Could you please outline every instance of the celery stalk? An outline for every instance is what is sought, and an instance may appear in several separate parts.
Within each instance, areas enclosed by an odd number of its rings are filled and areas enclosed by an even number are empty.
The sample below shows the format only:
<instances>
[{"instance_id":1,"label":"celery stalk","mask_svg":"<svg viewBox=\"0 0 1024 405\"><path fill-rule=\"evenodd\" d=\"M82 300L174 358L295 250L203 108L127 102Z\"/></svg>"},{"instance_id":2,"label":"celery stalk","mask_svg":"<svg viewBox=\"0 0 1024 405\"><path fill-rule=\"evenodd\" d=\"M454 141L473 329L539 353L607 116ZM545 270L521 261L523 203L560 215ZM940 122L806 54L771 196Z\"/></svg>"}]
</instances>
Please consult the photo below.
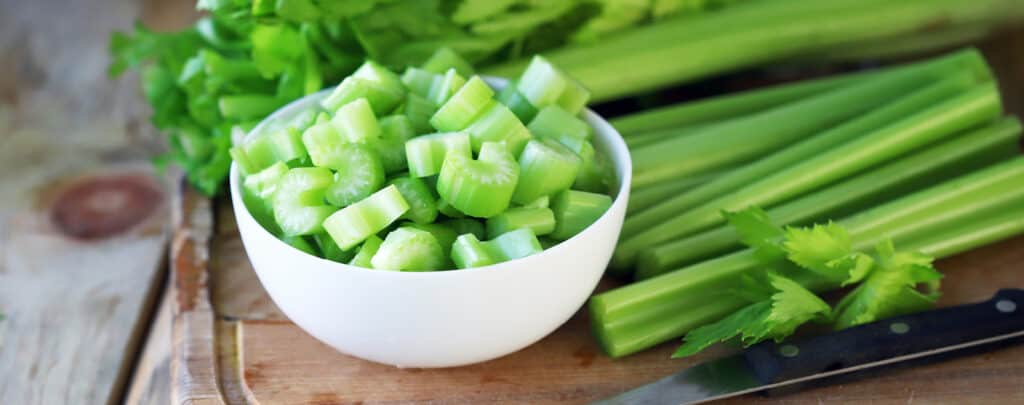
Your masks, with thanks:
<instances>
[{"instance_id":1,"label":"celery stalk","mask_svg":"<svg viewBox=\"0 0 1024 405\"><path fill-rule=\"evenodd\" d=\"M880 163L927 144L997 117L1001 112L1001 101L993 83L985 83L922 112L909 116L890 125L769 175L733 193L716 198L680 215L665 220L645 230L623 239L617 249L613 261L618 269L633 265L638 252L657 243L689 235L721 223L720 209L737 210L753 205L769 205L781 202Z\"/></svg>"},{"instance_id":2,"label":"celery stalk","mask_svg":"<svg viewBox=\"0 0 1024 405\"><path fill-rule=\"evenodd\" d=\"M774 223L781 225L802 224L826 218L845 215L852 209L869 207L974 169L1016 155L1018 151L1018 138L1021 133L1021 125L1016 118L1008 118L944 142L766 211ZM722 226L693 236L658 245L646 251L639 259L635 276L639 279L646 279L708 257L741 249L738 234L729 226Z\"/></svg>"},{"instance_id":3,"label":"celery stalk","mask_svg":"<svg viewBox=\"0 0 1024 405\"><path fill-rule=\"evenodd\" d=\"M624 225L623 234L627 238L653 226L668 217L678 215L696 206L733 191L773 173L777 172L854 139L877 130L904 117L915 114L969 89L976 83L968 73L959 73L884 103L864 114L807 139L796 143L753 163L743 166L690 191L666 200L628 219Z\"/></svg>"},{"instance_id":4,"label":"celery stalk","mask_svg":"<svg viewBox=\"0 0 1024 405\"><path fill-rule=\"evenodd\" d=\"M1024 231L1024 224L1019 219L1021 205L1024 201L1024 158L1016 158L929 188L841 220L839 224L848 230L858 249L870 247L880 238L891 237L903 248L941 256L953 254L1000 237ZM637 351L680 335L693 328L716 320L743 305L743 301L726 292L746 273L763 270L762 263L751 250L744 250L600 294L591 299L590 307L594 328L602 344L610 355L619 356ZM979 220L1007 210L1016 212L1018 216L1013 227ZM933 236L959 234L968 235L954 243L946 242Z\"/></svg>"}]
</instances>

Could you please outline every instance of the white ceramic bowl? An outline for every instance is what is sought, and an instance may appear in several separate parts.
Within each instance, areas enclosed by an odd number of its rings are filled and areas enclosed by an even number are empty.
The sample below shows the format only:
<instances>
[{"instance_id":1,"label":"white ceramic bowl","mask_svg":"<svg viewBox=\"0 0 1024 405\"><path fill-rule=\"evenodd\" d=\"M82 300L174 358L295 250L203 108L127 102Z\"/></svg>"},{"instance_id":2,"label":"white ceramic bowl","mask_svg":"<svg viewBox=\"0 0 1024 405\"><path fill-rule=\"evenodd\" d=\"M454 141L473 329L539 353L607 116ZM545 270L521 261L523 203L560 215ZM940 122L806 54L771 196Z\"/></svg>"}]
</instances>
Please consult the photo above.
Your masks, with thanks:
<instances>
[{"instance_id":1,"label":"white ceramic bowl","mask_svg":"<svg viewBox=\"0 0 1024 405\"><path fill-rule=\"evenodd\" d=\"M599 220L577 235L537 255L485 267L451 271L427 272L397 272L366 269L329 261L301 252L280 241L258 224L245 207L240 194L240 175L236 164L231 167L230 186L235 216L245 249L261 282L273 300L292 321L316 338L344 353L371 361L403 367L425 368L459 366L493 359L519 350L545 337L569 319L588 299L608 264L621 229L628 199L632 167L627 147L618 132L594 112L587 110L583 115L595 131L595 148L613 161L617 180L613 205ZM275 113L250 133L258 133L268 121L288 118L312 106L329 91L324 91L293 102ZM494 87L504 86L504 80L488 79Z\"/></svg>"}]
</instances>

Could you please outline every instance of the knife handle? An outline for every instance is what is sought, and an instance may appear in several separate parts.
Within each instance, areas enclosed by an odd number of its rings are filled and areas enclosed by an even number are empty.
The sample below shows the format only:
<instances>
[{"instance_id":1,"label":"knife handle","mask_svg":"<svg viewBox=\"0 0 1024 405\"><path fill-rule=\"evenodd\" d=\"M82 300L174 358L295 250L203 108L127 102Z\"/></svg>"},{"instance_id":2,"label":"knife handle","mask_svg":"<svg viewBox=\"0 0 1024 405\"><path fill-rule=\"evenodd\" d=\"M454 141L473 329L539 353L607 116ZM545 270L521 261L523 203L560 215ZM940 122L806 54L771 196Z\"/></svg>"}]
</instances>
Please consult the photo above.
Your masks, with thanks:
<instances>
[{"instance_id":1,"label":"knife handle","mask_svg":"<svg viewBox=\"0 0 1024 405\"><path fill-rule=\"evenodd\" d=\"M794 343L777 344L768 342L756 345L744 352L744 357L759 380L765 384L770 384L945 347L1024 330L1024 289L1005 289L999 291L993 298L985 302L945 308L882 320Z\"/></svg>"}]
</instances>

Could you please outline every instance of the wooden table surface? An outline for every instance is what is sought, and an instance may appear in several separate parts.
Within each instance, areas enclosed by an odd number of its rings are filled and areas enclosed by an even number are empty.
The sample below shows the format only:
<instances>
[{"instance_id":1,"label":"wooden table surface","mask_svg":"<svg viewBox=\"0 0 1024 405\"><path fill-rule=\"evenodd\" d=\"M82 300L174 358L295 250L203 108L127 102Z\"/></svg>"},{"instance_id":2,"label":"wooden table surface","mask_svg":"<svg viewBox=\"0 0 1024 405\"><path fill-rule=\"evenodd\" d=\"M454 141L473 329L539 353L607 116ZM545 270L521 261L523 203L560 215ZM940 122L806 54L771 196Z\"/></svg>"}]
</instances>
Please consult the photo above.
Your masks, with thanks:
<instances>
[{"instance_id":1,"label":"wooden table surface","mask_svg":"<svg viewBox=\"0 0 1024 405\"><path fill-rule=\"evenodd\" d=\"M201 393L204 376L182 376L171 368L172 322L176 298L166 294L165 253L168 241L172 197L178 185L154 174L145 159L161 148L133 73L113 81L106 76L108 34L113 30L128 30L136 19L161 30L187 26L195 17L194 0L0 0L0 156L0 312L6 316L0 323L0 404L171 403L171 382L186 378ZM979 356L921 374L900 374L879 383L889 391L904 389L903 403L923 396L915 387L928 387L928 399L945 391L974 392L978 402L1001 399L1023 401L1024 372L1018 360L1013 367L991 367L1002 355L1024 360L1024 349L1017 348L1006 354ZM277 339L314 344L307 335L291 335L292 329L276 329L281 315L264 296L254 277L222 277L210 292L213 301L226 303L218 311L226 319L242 314L270 320L245 325ZM1016 83L1024 83L1024 55L1019 49L1024 33L1019 32L988 43L989 55L1003 80L1003 90L1009 110L1024 113L1024 93ZM855 384L794 398L790 402L881 400ZM1018 378L997 380L1010 386L965 386L985 381L984 372L1017 374ZM249 377L288 381L295 376L269 374ZM218 387L231 396L244 397L237 387ZM315 360L300 355L291 360L316 367ZM1019 240L990 249L1020 249ZM970 260L993 250L984 250L953 260ZM594 361L592 355L571 353L577 361ZM1017 394L1013 397L992 397L990 393ZM187 248L189 241L178 240L177 248ZM238 291L257 291L256 295L234 294ZM215 322L211 319L193 319L189 322ZM238 243L228 238L215 243ZM334 384L313 379L311 384ZM974 370L971 376L957 370ZM331 403L327 392L322 402Z\"/></svg>"}]
</instances>

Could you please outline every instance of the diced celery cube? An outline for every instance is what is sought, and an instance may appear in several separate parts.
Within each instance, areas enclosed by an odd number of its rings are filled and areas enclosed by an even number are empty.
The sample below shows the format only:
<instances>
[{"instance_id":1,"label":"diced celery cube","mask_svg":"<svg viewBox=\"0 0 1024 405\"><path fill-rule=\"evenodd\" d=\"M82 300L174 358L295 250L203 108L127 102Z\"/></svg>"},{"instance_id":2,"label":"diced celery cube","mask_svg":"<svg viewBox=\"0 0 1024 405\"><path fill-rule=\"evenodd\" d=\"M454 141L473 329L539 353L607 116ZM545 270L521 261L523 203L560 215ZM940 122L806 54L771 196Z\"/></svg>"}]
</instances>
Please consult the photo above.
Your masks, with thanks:
<instances>
[{"instance_id":1,"label":"diced celery cube","mask_svg":"<svg viewBox=\"0 0 1024 405\"><path fill-rule=\"evenodd\" d=\"M365 98L361 98L342 106L335 114L331 121L331 123L342 137L349 142L364 143L379 138L381 130L373 111L368 102Z\"/></svg>"},{"instance_id":2,"label":"diced celery cube","mask_svg":"<svg viewBox=\"0 0 1024 405\"><path fill-rule=\"evenodd\" d=\"M406 156L410 174L414 177L422 177L431 176L439 173L446 157L453 154L469 158L471 157L471 143L467 134L459 132L425 135L411 139L405 144Z\"/></svg>"},{"instance_id":3,"label":"diced celery cube","mask_svg":"<svg viewBox=\"0 0 1024 405\"><path fill-rule=\"evenodd\" d=\"M458 131L466 128L481 111L493 102L494 91L478 76L473 76L453 95L445 102L431 118L430 122L435 129L442 132Z\"/></svg>"},{"instance_id":4,"label":"diced celery cube","mask_svg":"<svg viewBox=\"0 0 1024 405\"><path fill-rule=\"evenodd\" d=\"M508 107L500 103L491 101L487 108L483 111L479 115L465 130L470 136L474 152L478 152L484 142L504 142L513 156L518 156L531 137L530 132Z\"/></svg>"},{"instance_id":5,"label":"diced celery cube","mask_svg":"<svg viewBox=\"0 0 1024 405\"><path fill-rule=\"evenodd\" d=\"M612 200L608 195L574 190L568 190L556 195L552 201L552 210L555 216L556 224L554 231L549 236L554 239L561 240L568 239L582 231L598 220L611 206Z\"/></svg>"}]
</instances>

